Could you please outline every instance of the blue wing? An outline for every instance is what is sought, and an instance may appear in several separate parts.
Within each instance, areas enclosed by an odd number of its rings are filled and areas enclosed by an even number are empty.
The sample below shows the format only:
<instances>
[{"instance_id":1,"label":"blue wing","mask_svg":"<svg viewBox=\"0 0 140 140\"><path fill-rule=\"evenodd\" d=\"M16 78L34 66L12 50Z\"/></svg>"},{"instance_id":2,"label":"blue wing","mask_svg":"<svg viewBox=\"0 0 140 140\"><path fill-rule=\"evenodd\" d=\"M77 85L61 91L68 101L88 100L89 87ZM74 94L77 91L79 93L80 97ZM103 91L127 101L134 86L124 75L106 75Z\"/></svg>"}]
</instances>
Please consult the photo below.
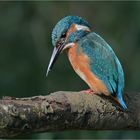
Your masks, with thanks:
<instances>
[{"instance_id":1,"label":"blue wing","mask_svg":"<svg viewBox=\"0 0 140 140\"><path fill-rule=\"evenodd\" d=\"M117 96L118 98L122 98L122 94L124 86L124 75L122 67L117 57L112 49L105 41L105 40L95 33L90 33L79 41L78 44L83 49L84 53L85 53L91 58L90 61L91 70L102 80L103 80L111 94L114 96Z\"/></svg>"}]
</instances>

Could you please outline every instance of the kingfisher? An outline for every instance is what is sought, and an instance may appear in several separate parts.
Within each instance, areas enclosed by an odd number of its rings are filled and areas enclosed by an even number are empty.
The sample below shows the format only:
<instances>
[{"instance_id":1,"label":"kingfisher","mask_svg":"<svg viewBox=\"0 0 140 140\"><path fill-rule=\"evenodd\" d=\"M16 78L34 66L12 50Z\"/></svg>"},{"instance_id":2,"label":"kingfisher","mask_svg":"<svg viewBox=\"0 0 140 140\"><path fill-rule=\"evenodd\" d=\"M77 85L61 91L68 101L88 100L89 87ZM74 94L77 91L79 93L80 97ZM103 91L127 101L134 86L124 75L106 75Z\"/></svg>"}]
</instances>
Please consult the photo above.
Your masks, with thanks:
<instances>
[{"instance_id":1,"label":"kingfisher","mask_svg":"<svg viewBox=\"0 0 140 140\"><path fill-rule=\"evenodd\" d=\"M81 17L79 16L74 16L70 15L72 16L67 16L60 20L55 26L52 32L52 43L54 47L54 48L48 67L47 71L46 76L48 75L49 71L51 71L59 55L64 51L66 51L70 62L74 70L80 77L88 85L90 89L85 91L87 91L87 93L104 94L104 95L113 97L124 109L128 109L124 101L122 96L124 87L124 74L123 69L119 60L113 50L110 46L101 36L96 33L91 31L91 27L87 21Z\"/></svg>"}]
</instances>

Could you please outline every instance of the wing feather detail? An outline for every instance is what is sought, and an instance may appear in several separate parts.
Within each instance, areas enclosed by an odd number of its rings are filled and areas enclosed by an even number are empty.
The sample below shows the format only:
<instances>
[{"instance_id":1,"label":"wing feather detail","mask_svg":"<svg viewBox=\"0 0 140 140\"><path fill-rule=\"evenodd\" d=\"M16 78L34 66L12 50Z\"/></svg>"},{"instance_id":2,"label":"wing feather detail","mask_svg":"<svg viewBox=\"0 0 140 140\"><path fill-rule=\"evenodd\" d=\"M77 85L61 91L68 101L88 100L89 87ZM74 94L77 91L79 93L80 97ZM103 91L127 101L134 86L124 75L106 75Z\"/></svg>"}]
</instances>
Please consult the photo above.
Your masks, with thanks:
<instances>
[{"instance_id":1,"label":"wing feather detail","mask_svg":"<svg viewBox=\"0 0 140 140\"><path fill-rule=\"evenodd\" d=\"M113 96L121 96L124 86L124 75L122 67L117 57L112 49L105 41L105 40L100 37L100 36L93 32L84 37L79 41L78 40L78 45L82 48L83 52L90 58L90 67L93 72L104 82L110 92Z\"/></svg>"}]
</instances>

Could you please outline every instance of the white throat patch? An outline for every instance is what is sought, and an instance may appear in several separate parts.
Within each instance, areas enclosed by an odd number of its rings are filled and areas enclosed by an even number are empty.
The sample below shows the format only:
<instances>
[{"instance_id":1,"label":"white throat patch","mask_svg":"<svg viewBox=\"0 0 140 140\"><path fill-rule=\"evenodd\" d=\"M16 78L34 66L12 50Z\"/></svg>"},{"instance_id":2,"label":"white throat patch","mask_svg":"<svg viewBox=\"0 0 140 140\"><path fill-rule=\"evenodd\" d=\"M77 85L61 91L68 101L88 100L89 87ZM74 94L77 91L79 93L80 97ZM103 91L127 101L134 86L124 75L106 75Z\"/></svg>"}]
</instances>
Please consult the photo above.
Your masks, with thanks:
<instances>
[{"instance_id":1,"label":"white throat patch","mask_svg":"<svg viewBox=\"0 0 140 140\"><path fill-rule=\"evenodd\" d=\"M68 44L64 46L63 50L68 49L66 48L70 48L74 45L76 44L72 42L70 43L68 43Z\"/></svg>"}]
</instances>

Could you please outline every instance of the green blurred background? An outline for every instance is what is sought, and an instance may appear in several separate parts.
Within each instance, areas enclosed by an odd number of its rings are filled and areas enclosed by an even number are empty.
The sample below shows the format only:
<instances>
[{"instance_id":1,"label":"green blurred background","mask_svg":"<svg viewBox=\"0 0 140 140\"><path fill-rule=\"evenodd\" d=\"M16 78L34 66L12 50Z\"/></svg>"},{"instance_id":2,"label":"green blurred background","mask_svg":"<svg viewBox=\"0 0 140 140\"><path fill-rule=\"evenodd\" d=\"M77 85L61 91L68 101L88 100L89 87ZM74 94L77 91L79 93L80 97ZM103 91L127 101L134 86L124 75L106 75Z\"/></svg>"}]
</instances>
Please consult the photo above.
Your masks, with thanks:
<instances>
[{"instance_id":1,"label":"green blurred background","mask_svg":"<svg viewBox=\"0 0 140 140\"><path fill-rule=\"evenodd\" d=\"M66 90L79 91L87 88L87 86L75 73L71 67L69 62L65 53L61 55L54 68L54 69L47 78L45 77L47 66L49 62L53 47L51 43L51 32L56 23L62 18L67 15L78 15L83 17L89 21L94 31L101 35L113 48L122 63L125 73L126 84L125 85L125 91L139 91L140 89L140 48L140 2L95 2L97 1L89 2L69 2L49 2L45 1L39 2L24 2L21 1L17 2L0 2L0 96L10 96L23 97L49 94L51 92L62 90ZM140 138L139 132L129 131L126 132L122 131L67 131L65 132L45 133L29 135L17 137L18 138L47 138L51 139L58 138L62 139L63 138Z\"/></svg>"}]
</instances>

